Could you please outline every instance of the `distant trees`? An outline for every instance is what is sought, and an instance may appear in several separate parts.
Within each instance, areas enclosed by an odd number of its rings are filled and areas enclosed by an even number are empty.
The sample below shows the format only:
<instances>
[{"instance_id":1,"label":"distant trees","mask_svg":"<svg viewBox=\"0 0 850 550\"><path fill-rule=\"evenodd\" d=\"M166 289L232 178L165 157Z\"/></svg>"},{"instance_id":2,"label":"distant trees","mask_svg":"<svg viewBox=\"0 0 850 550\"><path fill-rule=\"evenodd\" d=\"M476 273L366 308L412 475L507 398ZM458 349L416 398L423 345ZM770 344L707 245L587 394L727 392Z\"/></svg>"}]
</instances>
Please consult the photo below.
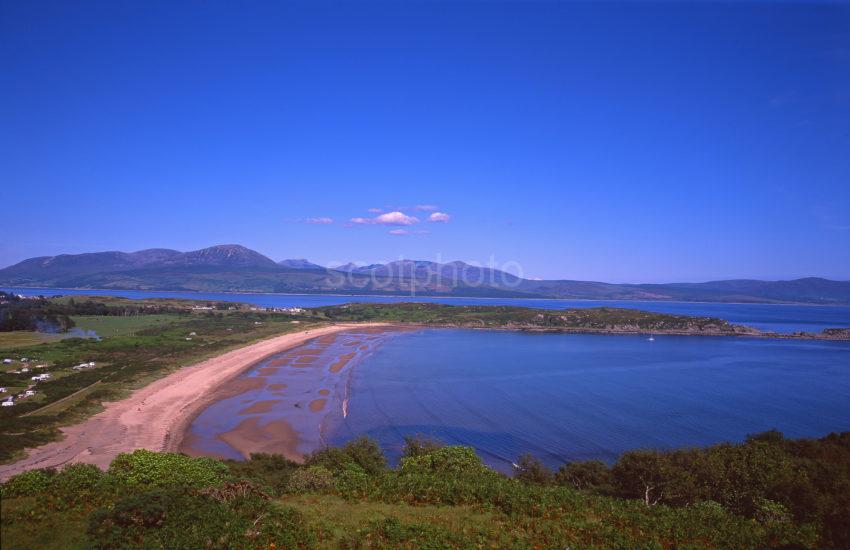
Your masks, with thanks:
<instances>
[{"instance_id":1,"label":"distant trees","mask_svg":"<svg viewBox=\"0 0 850 550\"><path fill-rule=\"evenodd\" d=\"M414 436L404 436L405 444L403 450L403 457L414 457L428 454L440 448L445 446L441 441L421 434L418 434Z\"/></svg>"},{"instance_id":2,"label":"distant trees","mask_svg":"<svg viewBox=\"0 0 850 550\"><path fill-rule=\"evenodd\" d=\"M563 465L553 477L554 483L593 493L639 500L650 506L661 504L682 507L711 504L764 523L790 521L820 525L825 547L844 547L850 543L850 432L830 435L821 439L786 440L779 431L773 430L749 436L743 444L721 444L702 449L683 449L670 451L640 450L625 452L611 468L599 461L573 462ZM532 483L544 483L545 479L536 461L528 457L521 457L516 466L517 478Z\"/></svg>"},{"instance_id":3,"label":"distant trees","mask_svg":"<svg viewBox=\"0 0 850 550\"><path fill-rule=\"evenodd\" d=\"M549 484L553 479L554 475L552 471L548 468L537 458L529 454L524 454L518 458L517 462L513 465L514 473L514 477L525 482L539 484Z\"/></svg>"},{"instance_id":4,"label":"distant trees","mask_svg":"<svg viewBox=\"0 0 850 550\"><path fill-rule=\"evenodd\" d=\"M138 305L128 304L114 305L88 300L80 302L71 297L66 303L41 297L29 298L22 298L0 291L0 332L20 330L47 332L65 332L76 326L70 316L76 315L121 316L173 313L183 313L182 309L166 305L142 304Z\"/></svg>"},{"instance_id":5,"label":"distant trees","mask_svg":"<svg viewBox=\"0 0 850 550\"><path fill-rule=\"evenodd\" d=\"M8 293L0 292L0 332L6 332L19 330L26 331L57 332L65 332L74 326L74 322L62 308L42 297L23 299Z\"/></svg>"},{"instance_id":6,"label":"distant trees","mask_svg":"<svg viewBox=\"0 0 850 550\"><path fill-rule=\"evenodd\" d=\"M565 464L559 469L555 475L555 482L561 485L571 486L577 490L605 493L611 493L613 490L613 477L611 472L607 465L598 460L592 460L581 462L573 462Z\"/></svg>"}]
</instances>

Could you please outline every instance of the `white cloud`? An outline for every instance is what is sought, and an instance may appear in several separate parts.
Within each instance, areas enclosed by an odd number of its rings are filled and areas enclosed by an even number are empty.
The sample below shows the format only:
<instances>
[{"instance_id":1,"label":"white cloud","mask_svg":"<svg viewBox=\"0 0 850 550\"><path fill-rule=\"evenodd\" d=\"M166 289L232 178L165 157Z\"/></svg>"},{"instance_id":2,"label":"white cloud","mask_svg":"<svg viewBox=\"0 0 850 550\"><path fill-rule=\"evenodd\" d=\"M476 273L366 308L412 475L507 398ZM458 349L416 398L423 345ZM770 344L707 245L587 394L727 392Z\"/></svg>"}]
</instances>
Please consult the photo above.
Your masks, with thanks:
<instances>
[{"instance_id":1,"label":"white cloud","mask_svg":"<svg viewBox=\"0 0 850 550\"><path fill-rule=\"evenodd\" d=\"M445 213L441 212L434 212L428 217L428 221L433 223L436 222L446 223L450 221L451 216Z\"/></svg>"},{"instance_id":2,"label":"white cloud","mask_svg":"<svg viewBox=\"0 0 850 550\"><path fill-rule=\"evenodd\" d=\"M325 225L333 223L333 219L329 217L312 217L305 220L304 219L304 223L318 225Z\"/></svg>"},{"instance_id":3,"label":"white cloud","mask_svg":"<svg viewBox=\"0 0 850 550\"><path fill-rule=\"evenodd\" d=\"M427 204L423 204L425 205L417 205L413 208L418 211L434 211L438 210L439 207L435 205Z\"/></svg>"},{"instance_id":4,"label":"white cloud","mask_svg":"<svg viewBox=\"0 0 850 550\"><path fill-rule=\"evenodd\" d=\"M378 213L378 214L383 212L385 211L381 208L370 208L369 207L368 212L373 213Z\"/></svg>"},{"instance_id":5,"label":"white cloud","mask_svg":"<svg viewBox=\"0 0 850 550\"><path fill-rule=\"evenodd\" d=\"M418 230L398 229L394 229L387 232L390 234L400 236L413 235L424 234L428 234L430 231L422 230Z\"/></svg>"},{"instance_id":6,"label":"white cloud","mask_svg":"<svg viewBox=\"0 0 850 550\"><path fill-rule=\"evenodd\" d=\"M379 215L373 218L368 218L356 217L351 219L349 223L356 224L367 224L386 225L407 226L415 224L420 221L417 217L409 216L399 211L394 211Z\"/></svg>"}]
</instances>

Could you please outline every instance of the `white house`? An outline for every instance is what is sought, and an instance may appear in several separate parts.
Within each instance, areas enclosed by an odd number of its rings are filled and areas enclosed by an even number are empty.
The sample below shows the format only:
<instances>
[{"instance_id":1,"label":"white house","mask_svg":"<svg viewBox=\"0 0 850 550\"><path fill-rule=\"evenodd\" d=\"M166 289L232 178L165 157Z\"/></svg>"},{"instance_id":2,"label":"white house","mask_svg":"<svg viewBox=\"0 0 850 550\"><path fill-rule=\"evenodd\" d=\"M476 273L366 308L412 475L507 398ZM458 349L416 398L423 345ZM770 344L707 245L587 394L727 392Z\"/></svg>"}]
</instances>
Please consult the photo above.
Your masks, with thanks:
<instances>
[{"instance_id":1,"label":"white house","mask_svg":"<svg viewBox=\"0 0 850 550\"><path fill-rule=\"evenodd\" d=\"M29 369L26 367L25 367L20 370L21 373L25 373L29 372Z\"/></svg>"},{"instance_id":2,"label":"white house","mask_svg":"<svg viewBox=\"0 0 850 550\"><path fill-rule=\"evenodd\" d=\"M1 406L5 407L14 406L14 403L11 399L4 401L0 405Z\"/></svg>"},{"instance_id":3,"label":"white house","mask_svg":"<svg viewBox=\"0 0 850 550\"><path fill-rule=\"evenodd\" d=\"M35 395L35 390L26 390L24 393L24 397L30 397Z\"/></svg>"},{"instance_id":4,"label":"white house","mask_svg":"<svg viewBox=\"0 0 850 550\"><path fill-rule=\"evenodd\" d=\"M0 393L6 393L7 391L5 387L0 387Z\"/></svg>"},{"instance_id":5,"label":"white house","mask_svg":"<svg viewBox=\"0 0 850 550\"><path fill-rule=\"evenodd\" d=\"M4 358L6 359L3 359L3 363L6 364L10 364L12 363L12 359L8 358Z\"/></svg>"}]
</instances>

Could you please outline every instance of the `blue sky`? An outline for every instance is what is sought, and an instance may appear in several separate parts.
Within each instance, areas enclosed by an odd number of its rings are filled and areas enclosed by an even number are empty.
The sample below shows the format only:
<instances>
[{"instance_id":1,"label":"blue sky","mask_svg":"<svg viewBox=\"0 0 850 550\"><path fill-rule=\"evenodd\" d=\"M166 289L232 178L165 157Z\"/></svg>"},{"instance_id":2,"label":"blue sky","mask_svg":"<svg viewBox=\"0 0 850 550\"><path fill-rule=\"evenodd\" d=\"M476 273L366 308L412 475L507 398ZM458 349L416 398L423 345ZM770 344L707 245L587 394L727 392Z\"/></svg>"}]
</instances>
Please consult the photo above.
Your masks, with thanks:
<instances>
[{"instance_id":1,"label":"blue sky","mask_svg":"<svg viewBox=\"0 0 850 550\"><path fill-rule=\"evenodd\" d=\"M636 282L693 281L735 277L786 278L811 275L850 279L850 3L439 2L325 3L16 2L0 0L0 178L3 200L0 266L38 255L163 247L187 250L222 243L240 243L278 259L305 257L322 264L407 258L491 262L530 277Z\"/></svg>"}]
</instances>

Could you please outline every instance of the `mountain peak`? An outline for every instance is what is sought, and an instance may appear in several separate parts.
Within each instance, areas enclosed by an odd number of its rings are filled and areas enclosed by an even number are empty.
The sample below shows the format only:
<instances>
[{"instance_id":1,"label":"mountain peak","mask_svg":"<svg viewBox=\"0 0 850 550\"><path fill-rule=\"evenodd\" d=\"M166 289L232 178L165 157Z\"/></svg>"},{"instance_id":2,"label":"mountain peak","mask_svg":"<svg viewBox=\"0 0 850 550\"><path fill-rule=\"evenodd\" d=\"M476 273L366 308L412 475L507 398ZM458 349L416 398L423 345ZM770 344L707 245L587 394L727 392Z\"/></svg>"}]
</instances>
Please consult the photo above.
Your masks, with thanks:
<instances>
[{"instance_id":1,"label":"mountain peak","mask_svg":"<svg viewBox=\"0 0 850 550\"><path fill-rule=\"evenodd\" d=\"M247 266L266 267L273 267L277 265L273 260L257 252L238 244L227 244L223 245L217 245L185 253L174 259L179 263L186 265L200 265L233 266L243 267Z\"/></svg>"}]
</instances>

